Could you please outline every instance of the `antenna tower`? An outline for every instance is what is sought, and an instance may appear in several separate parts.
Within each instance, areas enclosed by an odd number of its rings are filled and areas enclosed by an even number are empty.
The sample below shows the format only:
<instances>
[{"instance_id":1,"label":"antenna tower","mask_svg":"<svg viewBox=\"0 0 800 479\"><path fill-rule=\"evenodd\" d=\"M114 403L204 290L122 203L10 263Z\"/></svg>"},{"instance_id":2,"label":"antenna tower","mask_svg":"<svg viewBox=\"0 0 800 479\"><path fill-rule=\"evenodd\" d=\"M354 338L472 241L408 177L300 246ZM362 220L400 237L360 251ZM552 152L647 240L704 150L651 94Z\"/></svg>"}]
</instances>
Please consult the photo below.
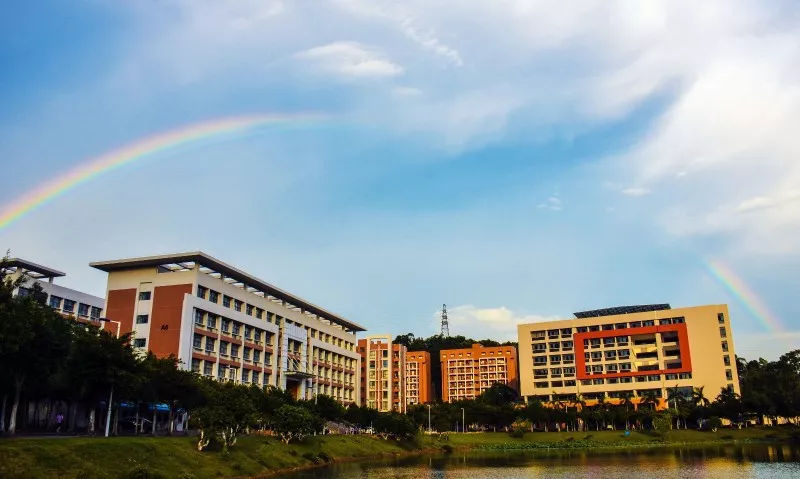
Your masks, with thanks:
<instances>
[{"instance_id":1,"label":"antenna tower","mask_svg":"<svg viewBox=\"0 0 800 479\"><path fill-rule=\"evenodd\" d=\"M449 337L449 328L448 317L447 313L446 304L443 304L441 315L441 336Z\"/></svg>"}]
</instances>

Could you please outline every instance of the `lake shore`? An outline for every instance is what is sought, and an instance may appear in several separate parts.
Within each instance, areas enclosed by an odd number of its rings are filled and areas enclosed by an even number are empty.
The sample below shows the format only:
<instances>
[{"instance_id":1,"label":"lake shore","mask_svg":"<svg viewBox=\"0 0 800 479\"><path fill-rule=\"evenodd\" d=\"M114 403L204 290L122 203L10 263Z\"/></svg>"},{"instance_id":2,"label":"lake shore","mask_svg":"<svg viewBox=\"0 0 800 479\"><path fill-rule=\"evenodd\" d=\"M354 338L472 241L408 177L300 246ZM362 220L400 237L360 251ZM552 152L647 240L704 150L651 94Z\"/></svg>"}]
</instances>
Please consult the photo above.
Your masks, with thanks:
<instances>
[{"instance_id":1,"label":"lake shore","mask_svg":"<svg viewBox=\"0 0 800 479\"><path fill-rule=\"evenodd\" d=\"M198 452L191 437L43 438L0 439L0 478L78 478L82 479L136 477L200 479L226 477L263 477L327 464L333 462L376 460L413 454L435 453L470 450L502 451L506 450L554 452L566 450L613 454L615 450L631 448L703 447L714 445L762 442L787 443L797 438L797 428L775 427L709 432L678 430L655 434L634 431L627 437L620 431L555 432L533 432L516 439L505 433L451 433L444 436L422 436L415 442L388 441L369 436L312 436L301 443L286 445L273 438L258 436L242 437L226 456L219 450Z\"/></svg>"}]
</instances>

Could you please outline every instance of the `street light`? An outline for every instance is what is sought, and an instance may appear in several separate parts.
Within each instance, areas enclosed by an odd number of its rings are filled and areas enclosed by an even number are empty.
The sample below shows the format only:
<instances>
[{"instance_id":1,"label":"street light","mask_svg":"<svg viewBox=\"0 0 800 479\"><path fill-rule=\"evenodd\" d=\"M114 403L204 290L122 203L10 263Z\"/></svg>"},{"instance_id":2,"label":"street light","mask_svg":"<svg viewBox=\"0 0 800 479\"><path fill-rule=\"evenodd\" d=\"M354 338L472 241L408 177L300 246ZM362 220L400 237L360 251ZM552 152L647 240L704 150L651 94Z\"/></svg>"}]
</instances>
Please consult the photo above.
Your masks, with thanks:
<instances>
[{"instance_id":1,"label":"street light","mask_svg":"<svg viewBox=\"0 0 800 479\"><path fill-rule=\"evenodd\" d=\"M105 430L105 437L109 437L111 413L112 407L114 386L113 383L111 386L108 403L106 423ZM103 317L97 319L102 322L108 322L117 324L116 335L117 340L120 335L121 322L113 320Z\"/></svg>"},{"instance_id":2,"label":"street light","mask_svg":"<svg viewBox=\"0 0 800 479\"><path fill-rule=\"evenodd\" d=\"M431 421L431 405L429 404L427 404L428 412L428 432L429 434L432 432Z\"/></svg>"},{"instance_id":3,"label":"street light","mask_svg":"<svg viewBox=\"0 0 800 479\"><path fill-rule=\"evenodd\" d=\"M463 408L461 408L462 412L462 432L463 434L466 430L465 419L465 409Z\"/></svg>"}]
</instances>

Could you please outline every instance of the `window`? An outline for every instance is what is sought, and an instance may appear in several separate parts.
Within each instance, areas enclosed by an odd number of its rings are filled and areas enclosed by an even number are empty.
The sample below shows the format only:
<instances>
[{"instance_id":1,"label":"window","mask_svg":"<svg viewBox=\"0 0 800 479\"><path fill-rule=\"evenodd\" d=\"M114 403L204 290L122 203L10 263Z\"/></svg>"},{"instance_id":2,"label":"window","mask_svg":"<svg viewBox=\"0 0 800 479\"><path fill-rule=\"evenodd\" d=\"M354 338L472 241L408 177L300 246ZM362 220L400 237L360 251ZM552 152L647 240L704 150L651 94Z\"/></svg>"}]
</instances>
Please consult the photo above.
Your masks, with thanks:
<instances>
[{"instance_id":1,"label":"window","mask_svg":"<svg viewBox=\"0 0 800 479\"><path fill-rule=\"evenodd\" d=\"M251 351L252 351L251 348L249 348L245 347L243 350L243 359L246 361L250 361Z\"/></svg>"},{"instance_id":2,"label":"window","mask_svg":"<svg viewBox=\"0 0 800 479\"><path fill-rule=\"evenodd\" d=\"M254 340L256 343L260 343L261 339L261 330L255 330L254 333Z\"/></svg>"},{"instance_id":3,"label":"window","mask_svg":"<svg viewBox=\"0 0 800 479\"><path fill-rule=\"evenodd\" d=\"M255 307L247 303L246 308L246 314L250 316L253 316L254 308Z\"/></svg>"},{"instance_id":4,"label":"window","mask_svg":"<svg viewBox=\"0 0 800 479\"><path fill-rule=\"evenodd\" d=\"M233 344L231 344L231 357L235 358L238 357L239 353L239 345Z\"/></svg>"},{"instance_id":5,"label":"window","mask_svg":"<svg viewBox=\"0 0 800 479\"><path fill-rule=\"evenodd\" d=\"M244 333L245 338L250 339L252 335L253 328L250 326L245 324Z\"/></svg>"},{"instance_id":6,"label":"window","mask_svg":"<svg viewBox=\"0 0 800 479\"><path fill-rule=\"evenodd\" d=\"M17 293L18 297L26 297L30 295L31 295L32 290L29 288L22 287L20 286Z\"/></svg>"},{"instance_id":7,"label":"window","mask_svg":"<svg viewBox=\"0 0 800 479\"><path fill-rule=\"evenodd\" d=\"M231 304L232 298L224 294L222 304L225 307L230 308Z\"/></svg>"},{"instance_id":8,"label":"window","mask_svg":"<svg viewBox=\"0 0 800 479\"><path fill-rule=\"evenodd\" d=\"M231 322L230 320L223 318L221 322L221 330L226 333L229 331Z\"/></svg>"},{"instance_id":9,"label":"window","mask_svg":"<svg viewBox=\"0 0 800 479\"><path fill-rule=\"evenodd\" d=\"M138 338L134 339L134 347L140 348L144 348L146 345L146 339L144 338Z\"/></svg>"},{"instance_id":10,"label":"window","mask_svg":"<svg viewBox=\"0 0 800 479\"><path fill-rule=\"evenodd\" d=\"M221 341L219 351L221 356L227 356L228 354L228 349L229 343L225 341Z\"/></svg>"},{"instance_id":11,"label":"window","mask_svg":"<svg viewBox=\"0 0 800 479\"><path fill-rule=\"evenodd\" d=\"M100 318L101 313L102 309L98 307L93 306L91 307L90 316L91 318L96 319Z\"/></svg>"},{"instance_id":12,"label":"window","mask_svg":"<svg viewBox=\"0 0 800 479\"><path fill-rule=\"evenodd\" d=\"M148 323L150 317L146 314L141 314L136 316L136 324L144 324Z\"/></svg>"},{"instance_id":13,"label":"window","mask_svg":"<svg viewBox=\"0 0 800 479\"><path fill-rule=\"evenodd\" d=\"M723 326L722 325L719 329L721 339L722 338L726 338L727 336L726 332L726 328Z\"/></svg>"},{"instance_id":14,"label":"window","mask_svg":"<svg viewBox=\"0 0 800 479\"><path fill-rule=\"evenodd\" d=\"M208 338L207 336L205 343L205 351L208 352L212 352L214 351L216 339L214 338Z\"/></svg>"},{"instance_id":15,"label":"window","mask_svg":"<svg viewBox=\"0 0 800 479\"><path fill-rule=\"evenodd\" d=\"M730 366L731 364L730 356L725 355L723 359L724 359L724 362L725 366Z\"/></svg>"},{"instance_id":16,"label":"window","mask_svg":"<svg viewBox=\"0 0 800 479\"><path fill-rule=\"evenodd\" d=\"M234 309L237 311L241 312L243 304L243 302L239 300L234 300Z\"/></svg>"},{"instance_id":17,"label":"window","mask_svg":"<svg viewBox=\"0 0 800 479\"><path fill-rule=\"evenodd\" d=\"M720 324L724 324L725 320L724 315L723 313L718 313L717 317L719 325Z\"/></svg>"},{"instance_id":18,"label":"window","mask_svg":"<svg viewBox=\"0 0 800 479\"><path fill-rule=\"evenodd\" d=\"M201 326L203 325L203 312L199 310L195 310L195 324Z\"/></svg>"},{"instance_id":19,"label":"window","mask_svg":"<svg viewBox=\"0 0 800 479\"><path fill-rule=\"evenodd\" d=\"M255 315L257 319L263 319L263 316L264 310L260 309L261 308L256 308L255 311Z\"/></svg>"},{"instance_id":20,"label":"window","mask_svg":"<svg viewBox=\"0 0 800 479\"><path fill-rule=\"evenodd\" d=\"M253 362L258 363L260 363L261 359L261 351L259 350L254 350L253 353Z\"/></svg>"},{"instance_id":21,"label":"window","mask_svg":"<svg viewBox=\"0 0 800 479\"><path fill-rule=\"evenodd\" d=\"M63 311L66 312L74 312L75 305L75 301L67 299L64 299L63 304Z\"/></svg>"},{"instance_id":22,"label":"window","mask_svg":"<svg viewBox=\"0 0 800 479\"><path fill-rule=\"evenodd\" d=\"M198 284L197 293L197 297L204 299L205 299L208 290L206 287L199 285Z\"/></svg>"},{"instance_id":23,"label":"window","mask_svg":"<svg viewBox=\"0 0 800 479\"><path fill-rule=\"evenodd\" d=\"M733 379L732 372L731 370L726 370L726 379L730 381L731 380Z\"/></svg>"},{"instance_id":24,"label":"window","mask_svg":"<svg viewBox=\"0 0 800 479\"><path fill-rule=\"evenodd\" d=\"M207 324L206 325L208 329L214 329L216 328L217 318L216 316L212 314L208 314L207 320Z\"/></svg>"},{"instance_id":25,"label":"window","mask_svg":"<svg viewBox=\"0 0 800 479\"><path fill-rule=\"evenodd\" d=\"M724 341L721 343L722 349L724 352L728 352L728 345L727 341Z\"/></svg>"},{"instance_id":26,"label":"window","mask_svg":"<svg viewBox=\"0 0 800 479\"><path fill-rule=\"evenodd\" d=\"M78 306L78 315L83 317L87 317L89 314L89 305L81 303Z\"/></svg>"},{"instance_id":27,"label":"window","mask_svg":"<svg viewBox=\"0 0 800 479\"><path fill-rule=\"evenodd\" d=\"M197 349L201 349L202 347L202 340L203 336L198 334L194 334L193 339L193 347Z\"/></svg>"},{"instance_id":28,"label":"window","mask_svg":"<svg viewBox=\"0 0 800 479\"><path fill-rule=\"evenodd\" d=\"M211 376L212 374L212 369L213 363L207 361L204 363L203 374L207 376Z\"/></svg>"},{"instance_id":29,"label":"window","mask_svg":"<svg viewBox=\"0 0 800 479\"><path fill-rule=\"evenodd\" d=\"M61 303L62 299L57 296L50 295L50 307L54 309L61 309Z\"/></svg>"},{"instance_id":30,"label":"window","mask_svg":"<svg viewBox=\"0 0 800 479\"><path fill-rule=\"evenodd\" d=\"M219 299L219 293L213 290L210 290L209 293L209 301L213 303L218 303Z\"/></svg>"},{"instance_id":31,"label":"window","mask_svg":"<svg viewBox=\"0 0 800 479\"><path fill-rule=\"evenodd\" d=\"M194 358L192 360L192 364L191 368L192 372L196 373L200 373L201 360Z\"/></svg>"},{"instance_id":32,"label":"window","mask_svg":"<svg viewBox=\"0 0 800 479\"><path fill-rule=\"evenodd\" d=\"M241 324L239 323L234 322L232 328L232 333L234 336L238 336L240 334Z\"/></svg>"},{"instance_id":33,"label":"window","mask_svg":"<svg viewBox=\"0 0 800 479\"><path fill-rule=\"evenodd\" d=\"M151 292L149 291L142 291L140 292L139 293L139 300L150 300L151 298Z\"/></svg>"},{"instance_id":34,"label":"window","mask_svg":"<svg viewBox=\"0 0 800 479\"><path fill-rule=\"evenodd\" d=\"M250 370L246 369L243 369L242 372L242 382L249 382L249 378Z\"/></svg>"},{"instance_id":35,"label":"window","mask_svg":"<svg viewBox=\"0 0 800 479\"><path fill-rule=\"evenodd\" d=\"M227 366L221 365L221 363L218 367L218 378L221 379L225 379L227 375Z\"/></svg>"}]
</instances>

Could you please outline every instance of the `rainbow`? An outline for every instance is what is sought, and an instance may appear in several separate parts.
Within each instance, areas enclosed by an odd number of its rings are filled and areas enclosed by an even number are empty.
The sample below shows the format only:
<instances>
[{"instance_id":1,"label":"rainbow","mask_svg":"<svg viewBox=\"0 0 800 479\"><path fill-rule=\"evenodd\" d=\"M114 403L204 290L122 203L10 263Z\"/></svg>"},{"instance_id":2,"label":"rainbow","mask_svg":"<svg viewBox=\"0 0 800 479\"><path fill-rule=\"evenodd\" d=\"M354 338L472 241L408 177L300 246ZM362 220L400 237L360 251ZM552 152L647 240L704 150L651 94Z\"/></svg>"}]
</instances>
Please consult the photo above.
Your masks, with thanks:
<instances>
[{"instance_id":1,"label":"rainbow","mask_svg":"<svg viewBox=\"0 0 800 479\"><path fill-rule=\"evenodd\" d=\"M748 310L749 313L759 320L766 329L771 332L779 332L785 330L775 314L773 314L766 305L745 281L736 274L731 268L719 261L710 260L706 260L705 265L709 273Z\"/></svg>"},{"instance_id":2,"label":"rainbow","mask_svg":"<svg viewBox=\"0 0 800 479\"><path fill-rule=\"evenodd\" d=\"M86 160L61 176L44 183L5 206L0 212L0 231L28 213L68 191L103 174L117 169L135 161L158 153L167 152L181 146L212 138L216 138L250 131L267 125L289 123L301 123L321 119L320 115L308 113L300 114L258 114L221 118L194 124L146 137L97 157Z\"/></svg>"}]
</instances>

